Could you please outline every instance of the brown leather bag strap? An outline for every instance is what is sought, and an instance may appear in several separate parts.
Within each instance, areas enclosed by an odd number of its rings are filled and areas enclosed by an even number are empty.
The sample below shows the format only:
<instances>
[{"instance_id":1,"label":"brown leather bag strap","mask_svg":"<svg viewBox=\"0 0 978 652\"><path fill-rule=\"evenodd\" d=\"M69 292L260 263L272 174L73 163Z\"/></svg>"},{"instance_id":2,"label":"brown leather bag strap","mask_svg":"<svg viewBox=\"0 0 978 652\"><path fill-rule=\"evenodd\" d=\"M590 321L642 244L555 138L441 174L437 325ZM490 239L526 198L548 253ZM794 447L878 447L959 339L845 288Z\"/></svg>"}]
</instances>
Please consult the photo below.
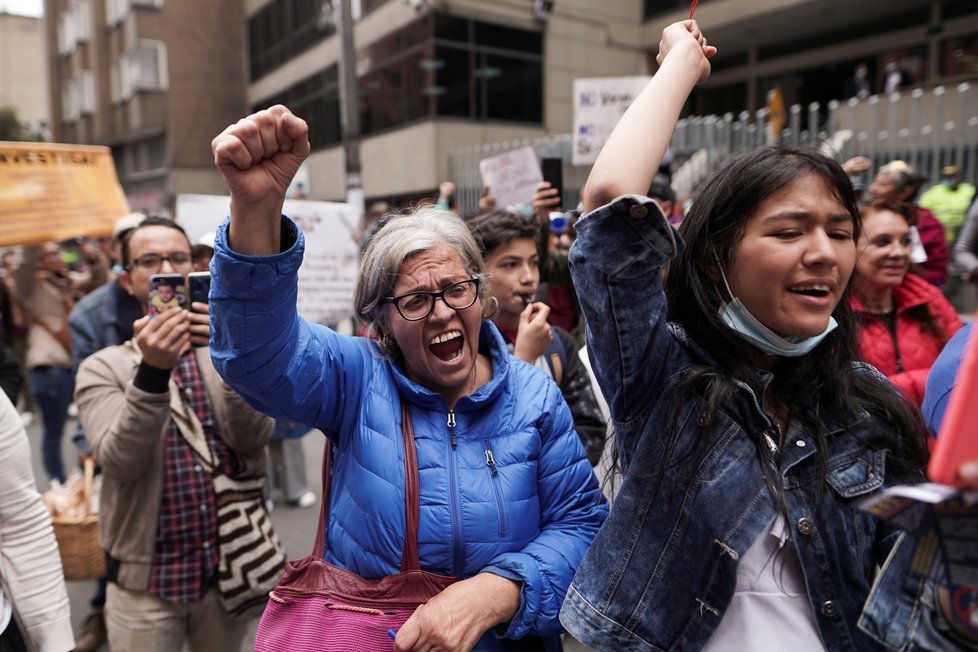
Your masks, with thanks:
<instances>
[{"instance_id":1,"label":"brown leather bag strap","mask_svg":"<svg viewBox=\"0 0 978 652\"><path fill-rule=\"evenodd\" d=\"M401 571L420 570L420 562L418 545L419 525L420 497L419 477L416 447L413 430L413 425L409 409L408 403L402 399L401 403L402 423L402 431L404 450L405 480L405 519L406 527L405 531L404 548L401 565Z\"/></svg>"},{"instance_id":2,"label":"brown leather bag strap","mask_svg":"<svg viewBox=\"0 0 978 652\"><path fill-rule=\"evenodd\" d=\"M404 449L405 483L405 518L406 526L403 553L401 563L401 572L412 570L420 570L420 560L418 546L419 516L420 508L420 491L418 467L412 420L407 402L401 399L401 426ZM325 534L329 511L332 456L332 441L327 439L324 452L322 483L322 495L320 516L312 555L322 558L325 554Z\"/></svg>"},{"instance_id":3,"label":"brown leather bag strap","mask_svg":"<svg viewBox=\"0 0 978 652\"><path fill-rule=\"evenodd\" d=\"M325 444L322 467L322 494L320 514L312 556L320 559L325 557L325 529L328 522L328 518L330 499L330 483L331 473L332 451L333 441L327 437Z\"/></svg>"}]
</instances>

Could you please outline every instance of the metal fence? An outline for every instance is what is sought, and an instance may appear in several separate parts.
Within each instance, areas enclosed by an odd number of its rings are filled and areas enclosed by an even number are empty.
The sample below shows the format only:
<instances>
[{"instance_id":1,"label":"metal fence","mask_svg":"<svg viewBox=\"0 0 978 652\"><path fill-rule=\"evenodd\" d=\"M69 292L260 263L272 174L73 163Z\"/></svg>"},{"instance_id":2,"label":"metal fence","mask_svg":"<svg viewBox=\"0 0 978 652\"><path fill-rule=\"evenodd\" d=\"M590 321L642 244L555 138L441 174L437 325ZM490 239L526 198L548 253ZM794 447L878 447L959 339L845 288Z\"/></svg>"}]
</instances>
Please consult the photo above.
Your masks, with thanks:
<instances>
[{"instance_id":1,"label":"metal fence","mask_svg":"<svg viewBox=\"0 0 978 652\"><path fill-rule=\"evenodd\" d=\"M978 85L963 83L954 86L926 89L918 88L885 96L872 96L865 100L833 101L824 106L814 102L806 107L795 105L790 107L780 137L781 142L814 146L841 162L852 156L863 155L873 160L872 176L876 168L891 160L902 159L918 168L934 182L938 181L940 168L949 164L957 165L971 181L978 177ZM692 193L719 169L731 155L774 140L767 110L762 108L752 115L748 113L688 117L679 121L672 139L671 147L677 163L674 167L673 185L677 194ZM531 145L540 157L550 156L563 158L564 206L574 206L590 168L571 165L571 134L495 143L457 149L449 154L449 176L455 182L462 211L467 214L477 211L480 191L479 161L490 156Z\"/></svg>"}]
</instances>

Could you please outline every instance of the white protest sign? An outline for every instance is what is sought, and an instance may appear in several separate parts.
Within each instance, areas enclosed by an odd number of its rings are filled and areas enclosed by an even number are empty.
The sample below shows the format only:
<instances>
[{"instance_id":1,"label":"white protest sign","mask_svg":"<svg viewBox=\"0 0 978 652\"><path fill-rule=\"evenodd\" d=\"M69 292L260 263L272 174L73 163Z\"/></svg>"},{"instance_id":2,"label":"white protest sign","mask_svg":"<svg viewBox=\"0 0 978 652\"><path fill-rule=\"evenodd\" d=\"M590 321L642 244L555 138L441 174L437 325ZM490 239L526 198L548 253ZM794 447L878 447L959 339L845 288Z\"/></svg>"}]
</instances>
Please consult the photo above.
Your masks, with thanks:
<instances>
[{"instance_id":1,"label":"white protest sign","mask_svg":"<svg viewBox=\"0 0 978 652\"><path fill-rule=\"evenodd\" d=\"M305 249L303 261L298 273L298 312L310 322L332 324L353 315L353 295L359 269L359 250L355 237L358 225L356 209L346 204L304 200L286 200L282 211L300 225L305 237ZM230 198L225 196L195 195L178 195L176 209L177 219L187 232L192 241L201 235L215 230L230 212Z\"/></svg>"},{"instance_id":2,"label":"white protest sign","mask_svg":"<svg viewBox=\"0 0 978 652\"><path fill-rule=\"evenodd\" d=\"M483 185L489 188L489 194L500 208L521 206L531 201L537 185L543 178L536 154L532 147L528 146L481 160L479 166Z\"/></svg>"},{"instance_id":3,"label":"white protest sign","mask_svg":"<svg viewBox=\"0 0 978 652\"><path fill-rule=\"evenodd\" d=\"M203 235L216 231L217 228L229 214L230 204L230 198L226 196L203 195L197 194L179 194L176 199L175 214L175 219L186 232L191 242L195 242Z\"/></svg>"},{"instance_id":4,"label":"white protest sign","mask_svg":"<svg viewBox=\"0 0 978 652\"><path fill-rule=\"evenodd\" d=\"M283 212L299 224L305 236L306 242L303 262L298 273L298 312L312 323L333 324L354 314L353 297L359 270L359 248L355 237L358 231L358 209L348 204L301 200L285 200Z\"/></svg>"},{"instance_id":5,"label":"white protest sign","mask_svg":"<svg viewBox=\"0 0 978 652\"><path fill-rule=\"evenodd\" d=\"M574 107L574 124L572 150L572 165L589 165L594 163L598 154L616 124L635 98L648 84L650 77L638 76L623 77L575 79L573 85Z\"/></svg>"}]
</instances>

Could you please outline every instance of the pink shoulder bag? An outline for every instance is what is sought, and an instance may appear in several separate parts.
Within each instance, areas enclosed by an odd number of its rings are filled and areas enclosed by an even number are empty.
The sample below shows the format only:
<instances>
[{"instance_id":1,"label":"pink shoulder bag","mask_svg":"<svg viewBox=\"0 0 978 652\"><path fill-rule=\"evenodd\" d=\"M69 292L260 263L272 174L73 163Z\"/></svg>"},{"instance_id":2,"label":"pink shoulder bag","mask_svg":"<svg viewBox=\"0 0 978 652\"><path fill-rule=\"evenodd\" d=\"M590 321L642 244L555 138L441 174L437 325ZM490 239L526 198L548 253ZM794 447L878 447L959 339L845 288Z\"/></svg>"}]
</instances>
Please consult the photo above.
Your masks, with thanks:
<instances>
[{"instance_id":1,"label":"pink shoulder bag","mask_svg":"<svg viewBox=\"0 0 978 652\"><path fill-rule=\"evenodd\" d=\"M331 463L331 444L327 442L323 471L323 498L314 548L310 556L288 563L278 584L271 593L258 627L255 648L256 652L379 652L395 650L390 632L400 628L416 609L456 581L455 577L421 571L418 546L419 494L418 468L412 423L407 405L402 401L402 430L404 446L406 531L400 572L371 581L323 560L326 525L328 521Z\"/></svg>"}]
</instances>

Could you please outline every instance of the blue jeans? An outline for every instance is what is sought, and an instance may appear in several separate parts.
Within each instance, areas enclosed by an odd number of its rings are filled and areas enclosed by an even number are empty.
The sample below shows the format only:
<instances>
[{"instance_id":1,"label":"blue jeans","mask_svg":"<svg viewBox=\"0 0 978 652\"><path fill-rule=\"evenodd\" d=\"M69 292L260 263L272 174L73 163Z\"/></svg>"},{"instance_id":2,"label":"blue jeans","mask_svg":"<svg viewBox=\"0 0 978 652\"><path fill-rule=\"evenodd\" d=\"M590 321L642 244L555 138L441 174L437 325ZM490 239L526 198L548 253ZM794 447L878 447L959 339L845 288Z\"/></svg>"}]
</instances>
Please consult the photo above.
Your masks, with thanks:
<instances>
[{"instance_id":1,"label":"blue jeans","mask_svg":"<svg viewBox=\"0 0 978 652\"><path fill-rule=\"evenodd\" d=\"M64 483L65 474L61 451L62 436L69 406L72 402L74 390L74 375L71 369L51 366L39 366L29 370L29 383L31 392L40 411L43 423L42 456L45 469L50 479L56 479Z\"/></svg>"}]
</instances>

